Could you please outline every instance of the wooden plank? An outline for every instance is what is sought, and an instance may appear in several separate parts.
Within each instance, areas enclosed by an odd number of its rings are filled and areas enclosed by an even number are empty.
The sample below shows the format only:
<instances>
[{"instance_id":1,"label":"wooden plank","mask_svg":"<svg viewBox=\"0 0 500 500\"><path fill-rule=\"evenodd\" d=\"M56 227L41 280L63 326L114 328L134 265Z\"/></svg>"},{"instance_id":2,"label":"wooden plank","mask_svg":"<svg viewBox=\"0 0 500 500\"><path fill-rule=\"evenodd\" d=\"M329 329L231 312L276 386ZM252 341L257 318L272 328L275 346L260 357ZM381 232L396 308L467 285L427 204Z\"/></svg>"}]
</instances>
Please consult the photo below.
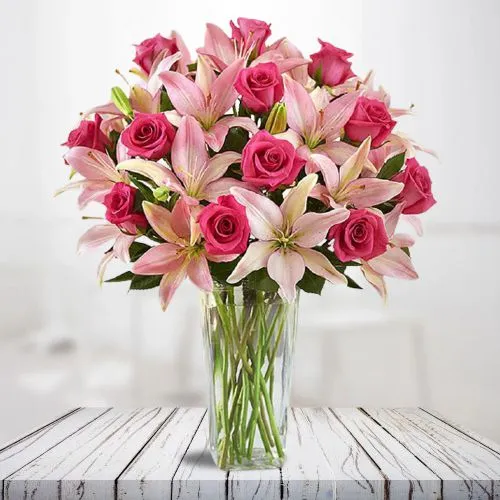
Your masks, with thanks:
<instances>
[{"instance_id":1,"label":"wooden plank","mask_svg":"<svg viewBox=\"0 0 500 500\"><path fill-rule=\"evenodd\" d=\"M167 409L151 409L123 411L112 409L95 420L5 480L4 492L5 500L16 500L20 498L28 498L32 500L51 499L61 497L65 499L88 499L113 500L115 496L115 480L133 459L150 438L165 421L172 411Z\"/></svg>"},{"instance_id":2,"label":"wooden plank","mask_svg":"<svg viewBox=\"0 0 500 500\"><path fill-rule=\"evenodd\" d=\"M73 408L56 417L51 421L40 426L35 427L31 430L24 433L6 443L2 444L0 448L0 453L4 451L6 448L10 448L13 445L22 440L24 440L42 431L48 427L51 427L58 423L62 420L66 418L70 415L82 409L78 408Z\"/></svg>"},{"instance_id":3,"label":"wooden plank","mask_svg":"<svg viewBox=\"0 0 500 500\"><path fill-rule=\"evenodd\" d=\"M281 500L281 475L279 469L266 469L251 471L247 470L243 471L230 471L228 478L228 499L231 500Z\"/></svg>"},{"instance_id":4,"label":"wooden plank","mask_svg":"<svg viewBox=\"0 0 500 500\"><path fill-rule=\"evenodd\" d=\"M90 408L80 410L72 413L63 418L58 419L18 440L6 447L0 452L0 480L4 480L10 475L14 473L42 454L56 445L75 432L79 430L104 413L107 409Z\"/></svg>"},{"instance_id":5,"label":"wooden plank","mask_svg":"<svg viewBox=\"0 0 500 500\"><path fill-rule=\"evenodd\" d=\"M370 417L354 408L332 410L353 436L369 455L385 477L386 481L385 499L397 499L410 498L414 500L441 499L441 482L439 477L435 474Z\"/></svg>"},{"instance_id":6,"label":"wooden plank","mask_svg":"<svg viewBox=\"0 0 500 500\"><path fill-rule=\"evenodd\" d=\"M305 498L326 499L334 498L334 487L332 471L313 433L312 429L303 413L298 410L289 410L287 448L288 452L286 461L282 468L283 492L283 499L292 500Z\"/></svg>"},{"instance_id":7,"label":"wooden plank","mask_svg":"<svg viewBox=\"0 0 500 500\"><path fill-rule=\"evenodd\" d=\"M500 454L500 444L493 441L471 430L444 416L440 413L432 409L423 408L415 410L418 412L426 413L445 424L449 425L462 433L470 437L476 441L482 444L491 450L499 454Z\"/></svg>"},{"instance_id":8,"label":"wooden plank","mask_svg":"<svg viewBox=\"0 0 500 500\"><path fill-rule=\"evenodd\" d=\"M179 408L173 413L130 465L118 478L118 499L171 499L172 479L194 436L207 410L199 408Z\"/></svg>"},{"instance_id":9,"label":"wooden plank","mask_svg":"<svg viewBox=\"0 0 500 500\"><path fill-rule=\"evenodd\" d=\"M333 497L337 500L371 500L384 498L385 478L369 456L335 415L326 408L294 410L296 414L302 413L305 420L301 420L301 429L308 428L319 444L320 450L315 452L314 457L323 455L330 466L332 477L334 481L335 493Z\"/></svg>"},{"instance_id":10,"label":"wooden plank","mask_svg":"<svg viewBox=\"0 0 500 500\"><path fill-rule=\"evenodd\" d=\"M452 500L471 499L491 499L500 497L500 457L493 451L452 427L442 423L422 412L418 412L413 409L381 410L366 409L367 413L394 436L409 450L421 460L443 480L443 498Z\"/></svg>"},{"instance_id":11,"label":"wooden plank","mask_svg":"<svg viewBox=\"0 0 500 500\"><path fill-rule=\"evenodd\" d=\"M202 422L199 427L174 476L172 483L172 500L193 500L195 499L226 500L226 489L227 473L217 468L213 461L207 446L208 434L208 420L206 414Z\"/></svg>"}]
</instances>

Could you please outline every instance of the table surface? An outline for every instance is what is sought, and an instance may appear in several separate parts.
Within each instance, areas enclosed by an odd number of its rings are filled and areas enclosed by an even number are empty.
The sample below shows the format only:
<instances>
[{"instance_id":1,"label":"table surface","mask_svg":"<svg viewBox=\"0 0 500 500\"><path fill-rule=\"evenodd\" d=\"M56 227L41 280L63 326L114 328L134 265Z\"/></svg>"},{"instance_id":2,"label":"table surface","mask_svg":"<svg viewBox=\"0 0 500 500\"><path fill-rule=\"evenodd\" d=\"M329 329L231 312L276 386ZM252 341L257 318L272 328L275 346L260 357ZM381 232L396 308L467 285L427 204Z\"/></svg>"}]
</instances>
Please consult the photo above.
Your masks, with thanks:
<instances>
[{"instance_id":1,"label":"table surface","mask_svg":"<svg viewBox=\"0 0 500 500\"><path fill-rule=\"evenodd\" d=\"M437 499L500 499L500 445L465 429L433 411L421 409L318 408L290 410L286 464L279 470L222 472L215 467L206 446L207 438L206 410L198 408L164 408L125 410L97 408L81 408L73 410L50 423L0 448L0 479L3 483L0 498L7 499L168 499L252 499L256 500L301 499Z\"/></svg>"}]
</instances>

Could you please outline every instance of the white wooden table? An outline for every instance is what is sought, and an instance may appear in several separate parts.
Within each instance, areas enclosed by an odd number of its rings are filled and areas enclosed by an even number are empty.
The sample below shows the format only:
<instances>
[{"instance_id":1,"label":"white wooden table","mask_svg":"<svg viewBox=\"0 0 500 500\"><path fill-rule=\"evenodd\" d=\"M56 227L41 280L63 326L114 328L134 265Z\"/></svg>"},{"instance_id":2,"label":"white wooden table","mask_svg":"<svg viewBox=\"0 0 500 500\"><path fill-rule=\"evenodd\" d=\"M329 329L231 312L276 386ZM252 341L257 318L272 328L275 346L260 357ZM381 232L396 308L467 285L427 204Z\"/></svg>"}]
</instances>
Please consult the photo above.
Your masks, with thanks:
<instances>
[{"instance_id":1,"label":"white wooden table","mask_svg":"<svg viewBox=\"0 0 500 500\"><path fill-rule=\"evenodd\" d=\"M290 412L286 462L282 469L225 473L214 466L206 447L207 435L206 410L196 408L120 410L116 409L78 408L0 449L0 497L6 500L35 499L252 499L256 500L301 499L406 499L500 499L500 446L447 420L435 412L419 409L295 409Z\"/></svg>"}]
</instances>

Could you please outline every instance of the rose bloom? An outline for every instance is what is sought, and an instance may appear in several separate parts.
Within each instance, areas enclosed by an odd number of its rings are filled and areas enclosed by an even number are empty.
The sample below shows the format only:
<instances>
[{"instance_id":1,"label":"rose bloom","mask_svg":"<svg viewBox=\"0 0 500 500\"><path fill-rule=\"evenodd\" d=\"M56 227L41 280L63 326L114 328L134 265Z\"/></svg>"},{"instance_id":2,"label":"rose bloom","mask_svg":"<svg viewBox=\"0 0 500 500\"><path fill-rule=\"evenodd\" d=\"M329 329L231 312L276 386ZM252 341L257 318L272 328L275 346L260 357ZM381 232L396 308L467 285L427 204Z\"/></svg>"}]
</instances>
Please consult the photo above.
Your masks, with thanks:
<instances>
[{"instance_id":1,"label":"rose bloom","mask_svg":"<svg viewBox=\"0 0 500 500\"><path fill-rule=\"evenodd\" d=\"M318 40L321 45L321 49L317 52L310 55L311 62L308 66L308 71L310 76L318 81L320 85L327 85L332 87L343 83L348 79L355 75L351 69L351 63L348 59L354 55L329 43Z\"/></svg>"},{"instance_id":2,"label":"rose bloom","mask_svg":"<svg viewBox=\"0 0 500 500\"><path fill-rule=\"evenodd\" d=\"M358 99L353 113L344 128L346 134L350 140L360 143L370 135L372 140L371 145L374 148L379 147L390 134L396 123L392 118L384 103L376 99L371 99L363 96Z\"/></svg>"},{"instance_id":3,"label":"rose bloom","mask_svg":"<svg viewBox=\"0 0 500 500\"><path fill-rule=\"evenodd\" d=\"M208 252L214 255L222 255L241 254L246 251L250 234L250 229L245 208L237 202L233 195L219 196L216 203L211 203L207 206L203 208L198 217L198 221L203 235L205 239L205 247Z\"/></svg>"},{"instance_id":4,"label":"rose bloom","mask_svg":"<svg viewBox=\"0 0 500 500\"><path fill-rule=\"evenodd\" d=\"M237 18L237 26L231 20L230 24L232 29L232 37L240 46L243 45L248 49L253 44L256 55L260 55L263 51L265 42L271 34L270 26L271 25L263 21L253 19L243 18Z\"/></svg>"},{"instance_id":5,"label":"rose bloom","mask_svg":"<svg viewBox=\"0 0 500 500\"><path fill-rule=\"evenodd\" d=\"M100 127L102 122L102 117L96 113L94 121L88 120L82 120L77 128L71 131L66 142L62 145L71 148L77 146L82 146L98 150L102 152L106 152L106 146L110 144L108 137L102 132Z\"/></svg>"},{"instance_id":6,"label":"rose bloom","mask_svg":"<svg viewBox=\"0 0 500 500\"><path fill-rule=\"evenodd\" d=\"M427 168L421 166L415 158L407 159L405 170L397 174L392 180L398 182L404 183L404 188L398 197L398 201L406 202L402 212L405 214L420 214L430 209L436 202L432 192L432 183Z\"/></svg>"},{"instance_id":7,"label":"rose bloom","mask_svg":"<svg viewBox=\"0 0 500 500\"><path fill-rule=\"evenodd\" d=\"M368 209L354 209L350 211L350 218L340 224L333 226L328 233L328 239L333 241L333 250L340 261L345 262L356 259L360 259L369 260L383 254L386 250L389 241L383 218Z\"/></svg>"},{"instance_id":8,"label":"rose bloom","mask_svg":"<svg viewBox=\"0 0 500 500\"><path fill-rule=\"evenodd\" d=\"M283 96L284 90L283 80L276 64L272 62L258 64L253 67L242 69L239 73L235 83L236 90L241 94L243 105L251 111L255 113L264 113L269 111L275 103L279 101Z\"/></svg>"},{"instance_id":9,"label":"rose bloom","mask_svg":"<svg viewBox=\"0 0 500 500\"><path fill-rule=\"evenodd\" d=\"M134 211L135 197L136 197L137 189L129 185L120 182L115 184L109 193L104 198L104 204L106 208L106 212L105 216L108 221L113 224L120 225L131 223L137 226L147 227L147 221L144 215Z\"/></svg>"},{"instance_id":10,"label":"rose bloom","mask_svg":"<svg viewBox=\"0 0 500 500\"><path fill-rule=\"evenodd\" d=\"M147 74L149 75L153 64L155 60L162 51L165 51L166 56L172 54L178 51L178 48L175 41L172 39L165 38L159 34L155 36L145 40L136 46L136 55L133 61Z\"/></svg>"},{"instance_id":11,"label":"rose bloom","mask_svg":"<svg viewBox=\"0 0 500 500\"><path fill-rule=\"evenodd\" d=\"M306 162L306 160L297 155L294 146L285 140L278 139L267 132L267 131L263 130L256 133L243 149L242 156L241 166L243 173L243 180L258 187L267 189L272 191L282 184L289 185L295 181L299 172Z\"/></svg>"},{"instance_id":12,"label":"rose bloom","mask_svg":"<svg viewBox=\"0 0 500 500\"><path fill-rule=\"evenodd\" d=\"M139 156L151 160L157 160L162 158L170 151L175 134L175 130L172 125L162 113L153 114L143 113L136 113L134 119L123 132L121 136L121 140L127 151L130 156Z\"/></svg>"}]
</instances>

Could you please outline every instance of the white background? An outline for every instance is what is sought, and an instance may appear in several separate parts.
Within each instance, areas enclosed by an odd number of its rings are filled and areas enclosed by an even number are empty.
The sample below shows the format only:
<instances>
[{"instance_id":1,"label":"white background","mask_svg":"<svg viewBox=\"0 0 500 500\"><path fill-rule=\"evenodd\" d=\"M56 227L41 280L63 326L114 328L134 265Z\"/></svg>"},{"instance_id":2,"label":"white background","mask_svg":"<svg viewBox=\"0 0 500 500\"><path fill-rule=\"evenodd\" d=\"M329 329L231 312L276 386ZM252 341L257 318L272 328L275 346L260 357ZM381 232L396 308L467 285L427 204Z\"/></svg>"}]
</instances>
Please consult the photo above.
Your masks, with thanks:
<instances>
[{"instance_id":1,"label":"white background","mask_svg":"<svg viewBox=\"0 0 500 500\"><path fill-rule=\"evenodd\" d=\"M100 255L75 256L76 240L88 225L79 219L73 193L53 200L53 191L68 180L60 146L84 109L108 101L110 87L122 83L113 69L129 70L134 53L133 44L159 32L167 36L171 29L179 30L193 51L203 43L204 22L211 21L225 27L238 16L255 17L272 23L274 37L287 36L307 54L317 50L316 36L355 53L354 68L360 75L375 67L378 81L392 94L394 106L416 105L416 117L401 119L400 128L439 153L440 162L424 155L419 159L431 170L438 205L424 217L426 234L412 252L421 278L418 282L390 282L390 301L385 307L372 290L328 289L321 298L303 296L294 387L294 404L308 405L431 406L500 442L500 277L499 264L500 236L498 139L500 110L498 94L500 5L497 0L333 1L207 1L2 0L0 10L1 115L0 286L0 439L4 440L74 405L133 405L204 404L206 391L198 315L198 294L189 284L183 287L167 312L161 314L155 292L131 295L120 284L98 289L94 273Z\"/></svg>"}]
</instances>

